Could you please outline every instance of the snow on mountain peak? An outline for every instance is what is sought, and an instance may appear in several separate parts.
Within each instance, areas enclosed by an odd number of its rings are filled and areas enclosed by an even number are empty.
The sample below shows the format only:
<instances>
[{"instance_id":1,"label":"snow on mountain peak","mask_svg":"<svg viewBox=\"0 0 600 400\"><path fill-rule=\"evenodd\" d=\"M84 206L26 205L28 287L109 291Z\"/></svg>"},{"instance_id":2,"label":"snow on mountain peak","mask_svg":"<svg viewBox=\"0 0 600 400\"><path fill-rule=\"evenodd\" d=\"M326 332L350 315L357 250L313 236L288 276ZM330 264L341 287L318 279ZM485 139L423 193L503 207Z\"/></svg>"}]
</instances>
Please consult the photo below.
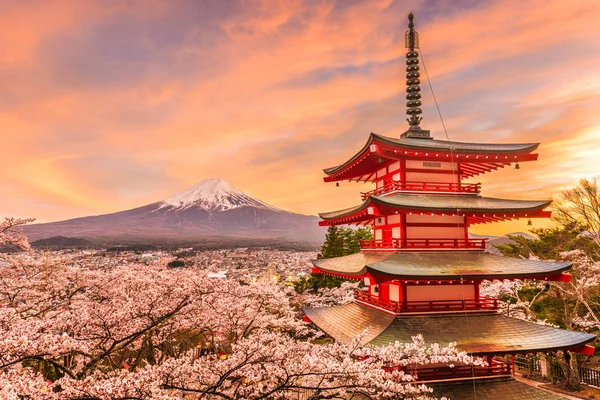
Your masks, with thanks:
<instances>
[{"instance_id":1,"label":"snow on mountain peak","mask_svg":"<svg viewBox=\"0 0 600 400\"><path fill-rule=\"evenodd\" d=\"M194 186L182 192L176 194L162 201L161 208L168 207L173 207L179 209L186 209L192 207L198 207L210 211L223 211L246 206L273 210L278 212L282 210L247 195L227 182L221 179L205 179Z\"/></svg>"}]
</instances>

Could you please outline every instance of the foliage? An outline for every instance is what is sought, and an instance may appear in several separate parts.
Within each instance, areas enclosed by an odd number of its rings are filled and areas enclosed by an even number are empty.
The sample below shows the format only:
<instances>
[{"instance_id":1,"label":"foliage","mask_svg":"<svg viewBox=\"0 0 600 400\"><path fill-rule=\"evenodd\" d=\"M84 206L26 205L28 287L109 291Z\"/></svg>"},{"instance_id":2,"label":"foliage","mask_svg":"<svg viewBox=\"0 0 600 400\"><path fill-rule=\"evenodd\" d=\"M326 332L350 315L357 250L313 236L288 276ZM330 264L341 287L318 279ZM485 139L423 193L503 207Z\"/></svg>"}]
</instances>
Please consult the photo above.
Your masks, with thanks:
<instances>
[{"instance_id":1,"label":"foliage","mask_svg":"<svg viewBox=\"0 0 600 400\"><path fill-rule=\"evenodd\" d=\"M167 267L172 268L181 268L185 267L185 263L183 260L177 259L172 261L167 264Z\"/></svg>"},{"instance_id":2,"label":"foliage","mask_svg":"<svg viewBox=\"0 0 600 400\"><path fill-rule=\"evenodd\" d=\"M514 283L509 297L520 300L528 295L528 301L513 302L525 311L523 317L535 320L545 320L564 328L600 332L600 200L597 182L582 179L575 188L563 192L555 203L554 218L563 225L557 228L537 229L532 231L539 238L534 240L516 236L511 238L514 242L496 247L506 256L562 261L572 263L570 282L548 282L543 288L539 283L529 282ZM577 357L572 357L565 351L563 366L567 378L566 385L571 388L577 388L579 381L577 374ZM501 285L497 282L488 284L487 289Z\"/></svg>"},{"instance_id":3,"label":"foliage","mask_svg":"<svg viewBox=\"0 0 600 400\"><path fill-rule=\"evenodd\" d=\"M581 230L585 230L591 239L600 247L600 190L595 179L589 180L584 178L572 189L563 191L559 197L554 202L554 218L562 224L566 226L580 226Z\"/></svg>"},{"instance_id":4,"label":"foliage","mask_svg":"<svg viewBox=\"0 0 600 400\"><path fill-rule=\"evenodd\" d=\"M344 227L330 226L327 232L325 241L317 258L333 258L353 254L360 252L360 240L373 240L373 235L372 230L368 227L360 227L356 230L349 227Z\"/></svg>"},{"instance_id":5,"label":"foliage","mask_svg":"<svg viewBox=\"0 0 600 400\"><path fill-rule=\"evenodd\" d=\"M0 397L4 399L170 399L190 395L206 398L289 398L301 391L310 399L367 397L375 399L406 398L428 399L429 390L421 385L412 385L413 377L397 369L389 373L382 367L435 363L472 363L473 359L457 351L453 343L449 347L425 346L423 338L415 337L413 343L374 347L360 345L361 336L350 343L318 345L310 341L314 334L302 320L291 302L294 295L289 288L271 281L241 282L230 279L211 280L198 268L170 269L164 264L142 265L130 264L107 268L82 269L78 265L76 253L65 254L51 253L42 255L35 253L9 256L10 264L0 268L0 363Z\"/></svg>"},{"instance_id":6,"label":"foliage","mask_svg":"<svg viewBox=\"0 0 600 400\"><path fill-rule=\"evenodd\" d=\"M23 250L29 250L30 246L27 238L19 228L19 227L35 220L32 218L25 219L21 218L11 218L7 217L0 225L0 245L10 245Z\"/></svg>"},{"instance_id":7,"label":"foliage","mask_svg":"<svg viewBox=\"0 0 600 400\"><path fill-rule=\"evenodd\" d=\"M325 258L333 258L357 253L361 251L360 246L360 241L373 239L372 230L368 227L361 227L355 230L349 227L345 227L329 226L325 241L321 247L321 251L316 257L320 259ZM353 282L346 279L324 274L313 274L303 277L294 282L294 288L296 292L301 294L308 290L313 294L322 293L322 289L330 289L339 288L345 282Z\"/></svg>"},{"instance_id":8,"label":"foliage","mask_svg":"<svg viewBox=\"0 0 600 400\"><path fill-rule=\"evenodd\" d=\"M577 250L581 250L595 257L599 246L594 242L590 236L582 234L582 226L574 223L570 223L559 227L532 229L530 232L534 234L537 238L533 239L518 235L509 235L510 242L496 246L501 252L505 256L528 258L533 255L541 259L550 260L555 260L560 258L560 253L567 251Z\"/></svg>"}]
</instances>

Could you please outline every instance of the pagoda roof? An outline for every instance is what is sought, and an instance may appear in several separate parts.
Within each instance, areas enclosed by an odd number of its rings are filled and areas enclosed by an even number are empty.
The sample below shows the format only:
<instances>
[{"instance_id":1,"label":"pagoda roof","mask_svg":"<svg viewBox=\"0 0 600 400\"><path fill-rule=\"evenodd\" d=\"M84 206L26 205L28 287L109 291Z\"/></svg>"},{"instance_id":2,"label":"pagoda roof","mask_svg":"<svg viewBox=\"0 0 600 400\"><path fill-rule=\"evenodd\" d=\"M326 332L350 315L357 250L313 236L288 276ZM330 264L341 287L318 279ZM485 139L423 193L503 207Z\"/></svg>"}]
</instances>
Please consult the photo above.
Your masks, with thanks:
<instances>
[{"instance_id":1,"label":"pagoda roof","mask_svg":"<svg viewBox=\"0 0 600 400\"><path fill-rule=\"evenodd\" d=\"M364 162L370 155L393 159L404 154L410 157L418 157L418 152L434 152L438 156L445 157L451 153L460 162L472 164L498 164L487 167L476 173L464 173L465 176L471 176L519 161L528 161L537 159L537 155L529 155L538 147L540 143L483 143L461 142L431 139L415 138L393 138L371 133L366 143L357 153L344 163L323 170L329 176L340 173L359 162ZM338 179L353 179L355 176L339 176ZM376 167L379 160L371 160L375 163L368 168ZM474 158L479 155L483 157ZM379 146L372 147L374 144ZM472 156L467 160L468 156Z\"/></svg>"},{"instance_id":2,"label":"pagoda roof","mask_svg":"<svg viewBox=\"0 0 600 400\"><path fill-rule=\"evenodd\" d=\"M533 260L507 257L488 253L464 252L418 252L388 253L374 252L358 253L342 257L314 260L313 264L322 272L354 278L358 278L368 275L380 275L402 279L418 280L423 279L509 279L532 279L558 275L571 267L571 263Z\"/></svg>"},{"instance_id":3,"label":"pagoda roof","mask_svg":"<svg viewBox=\"0 0 600 400\"><path fill-rule=\"evenodd\" d=\"M369 327L367 336L363 337L362 342L379 346L385 346L391 343L399 342L408 343L412 341L412 337L421 334L428 344L437 343L444 346L456 341L458 349L474 355L527 353L579 348L595 339L595 335L586 333L566 330L539 324L494 313L463 313L436 315L388 316L383 312L355 303L323 308L307 308L303 310L309 319L329 335L341 342L346 343Z\"/></svg>"},{"instance_id":4,"label":"pagoda roof","mask_svg":"<svg viewBox=\"0 0 600 400\"><path fill-rule=\"evenodd\" d=\"M530 400L563 400L568 398L529 385L518 381L511 377L499 377L501 378L479 379L472 379L439 383L427 383L427 386L433 388L433 395L437 397L446 397L451 399L472 400L484 399L505 400L523 399Z\"/></svg>"},{"instance_id":5,"label":"pagoda roof","mask_svg":"<svg viewBox=\"0 0 600 400\"><path fill-rule=\"evenodd\" d=\"M387 196L370 196L359 206L331 212L322 213L318 215L325 220L339 220L348 217L356 220L350 222L356 222L367 219L372 219L380 215L393 214L396 210L404 213L428 211L429 212L462 214L467 213L494 213L503 214L492 217L500 219L505 218L510 220L512 213L535 212L542 210L551 204L552 200L514 200L476 196L459 196L431 194L395 193ZM379 209L380 214L367 213L368 209L372 204ZM381 211L386 209L390 211L387 213ZM473 223L478 221L469 221Z\"/></svg>"}]
</instances>

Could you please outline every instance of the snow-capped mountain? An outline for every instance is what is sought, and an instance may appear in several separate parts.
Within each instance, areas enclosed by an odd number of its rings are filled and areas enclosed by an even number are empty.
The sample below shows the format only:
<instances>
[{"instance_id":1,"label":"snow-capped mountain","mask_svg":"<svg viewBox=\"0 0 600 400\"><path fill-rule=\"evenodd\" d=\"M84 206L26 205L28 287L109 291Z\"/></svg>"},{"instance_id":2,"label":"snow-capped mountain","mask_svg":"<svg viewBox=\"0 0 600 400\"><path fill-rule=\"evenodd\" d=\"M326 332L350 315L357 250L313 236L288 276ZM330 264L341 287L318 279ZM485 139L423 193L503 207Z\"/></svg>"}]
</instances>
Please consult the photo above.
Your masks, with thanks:
<instances>
[{"instance_id":1,"label":"snow-capped mountain","mask_svg":"<svg viewBox=\"0 0 600 400\"><path fill-rule=\"evenodd\" d=\"M247 195L224 180L218 179L205 179L196 185L184 191L171 196L164 200L159 208L172 207L172 208L184 210L191 207L198 207L210 211L223 211L243 207L251 207L269 209L275 211L284 211Z\"/></svg>"},{"instance_id":2,"label":"snow-capped mountain","mask_svg":"<svg viewBox=\"0 0 600 400\"><path fill-rule=\"evenodd\" d=\"M318 217L298 214L283 210L247 195L223 180L217 179L207 179L190 188L165 199L141 207L109 214L85 217L51 223L27 225L24 229L31 241L61 235L61 236L83 238L94 242L111 241L122 242L169 241L205 241L209 239L213 242L223 239L250 239L296 241L319 243L324 239L324 229L318 226Z\"/></svg>"}]
</instances>

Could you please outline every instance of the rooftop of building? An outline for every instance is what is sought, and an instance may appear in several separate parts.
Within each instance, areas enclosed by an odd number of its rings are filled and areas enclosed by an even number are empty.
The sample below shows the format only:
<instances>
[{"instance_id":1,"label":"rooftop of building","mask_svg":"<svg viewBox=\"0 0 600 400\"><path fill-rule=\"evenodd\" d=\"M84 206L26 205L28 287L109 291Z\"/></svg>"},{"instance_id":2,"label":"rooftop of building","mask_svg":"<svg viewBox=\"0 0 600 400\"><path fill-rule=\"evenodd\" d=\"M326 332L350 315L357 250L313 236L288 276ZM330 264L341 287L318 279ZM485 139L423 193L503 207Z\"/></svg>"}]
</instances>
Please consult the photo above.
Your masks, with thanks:
<instances>
[{"instance_id":1,"label":"rooftop of building","mask_svg":"<svg viewBox=\"0 0 600 400\"><path fill-rule=\"evenodd\" d=\"M516 399L525 400L563 400L567 398L526 384L518 381L510 377L501 377L503 378L479 379L468 379L464 380L439 383L428 383L429 387L433 388L433 395L437 397L446 397L451 399L472 400L484 399L505 400L512 400Z\"/></svg>"},{"instance_id":2,"label":"rooftop of building","mask_svg":"<svg viewBox=\"0 0 600 400\"><path fill-rule=\"evenodd\" d=\"M498 218L510 218L510 215L504 216L506 214L541 211L551 204L552 200L518 200L484 197L476 195L462 196L456 196L441 194L394 193L386 196L369 196L361 205L336 211L322 213L318 215L325 220L334 220L355 215L368 209L371 205L400 211L404 213L417 212L427 212L456 214L475 213L496 213Z\"/></svg>"},{"instance_id":3,"label":"rooftop of building","mask_svg":"<svg viewBox=\"0 0 600 400\"><path fill-rule=\"evenodd\" d=\"M383 275L401 279L475 279L542 278L546 276L559 274L571 267L571 263L565 262L540 261L506 257L489 253L455 252L451 253L442 251L436 252L386 253L358 253L342 257L314 260L313 264L323 272L352 277L361 277L367 274Z\"/></svg>"},{"instance_id":4,"label":"rooftop of building","mask_svg":"<svg viewBox=\"0 0 600 400\"><path fill-rule=\"evenodd\" d=\"M414 150L431 151L459 153L469 153L475 155L479 154L484 155L490 155L494 156L499 155L505 156L517 154L529 153L537 149L540 143L483 143L461 142L431 139L427 140L416 138L394 138L372 133L371 133L365 145L352 157L340 165L324 169L324 172L328 175L334 174L344 169L356 161L369 151L372 144L379 143L390 146L397 151ZM486 161L482 158L481 162Z\"/></svg>"},{"instance_id":5,"label":"rooftop of building","mask_svg":"<svg viewBox=\"0 0 600 400\"><path fill-rule=\"evenodd\" d=\"M427 315L395 316L355 303L323 308L304 308L305 315L320 328L336 340L342 342L349 342L368 328L367 334L363 337L362 342L380 346L384 346L397 341L403 343L411 342L413 336L421 334L427 343L445 345L456 341L458 349L475 355L494 354L514 354L578 348L595 339L595 335L586 333L566 330L539 324L494 313L459 313L439 315Z\"/></svg>"}]
</instances>

